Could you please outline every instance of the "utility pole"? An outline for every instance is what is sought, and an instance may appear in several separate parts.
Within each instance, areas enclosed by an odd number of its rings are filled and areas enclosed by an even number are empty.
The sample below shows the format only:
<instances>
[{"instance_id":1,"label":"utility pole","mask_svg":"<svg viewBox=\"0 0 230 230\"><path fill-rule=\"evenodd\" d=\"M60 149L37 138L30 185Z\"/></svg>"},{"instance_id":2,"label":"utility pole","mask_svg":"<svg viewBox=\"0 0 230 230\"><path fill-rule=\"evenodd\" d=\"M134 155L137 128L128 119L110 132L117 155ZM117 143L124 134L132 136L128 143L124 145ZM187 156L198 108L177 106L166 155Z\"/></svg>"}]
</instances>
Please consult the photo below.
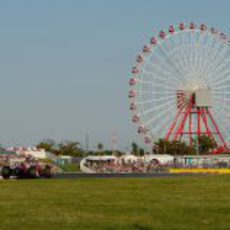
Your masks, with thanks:
<instances>
[{"instance_id":1,"label":"utility pole","mask_svg":"<svg viewBox=\"0 0 230 230\"><path fill-rule=\"evenodd\" d=\"M113 132L112 135L112 151L113 153L111 154L115 155L117 148L117 136L116 132Z\"/></svg>"},{"instance_id":2,"label":"utility pole","mask_svg":"<svg viewBox=\"0 0 230 230\"><path fill-rule=\"evenodd\" d=\"M88 133L86 133L85 138L85 149L87 155L89 151L89 137Z\"/></svg>"}]
</instances>

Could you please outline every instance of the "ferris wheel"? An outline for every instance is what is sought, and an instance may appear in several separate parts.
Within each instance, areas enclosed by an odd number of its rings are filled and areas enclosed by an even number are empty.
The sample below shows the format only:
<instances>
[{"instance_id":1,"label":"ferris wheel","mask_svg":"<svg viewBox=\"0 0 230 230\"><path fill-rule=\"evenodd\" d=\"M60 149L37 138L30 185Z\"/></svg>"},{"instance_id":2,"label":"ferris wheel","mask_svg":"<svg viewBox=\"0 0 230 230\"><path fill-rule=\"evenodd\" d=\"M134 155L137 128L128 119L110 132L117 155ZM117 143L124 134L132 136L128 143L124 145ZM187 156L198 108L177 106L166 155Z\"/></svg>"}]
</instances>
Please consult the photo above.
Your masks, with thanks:
<instances>
[{"instance_id":1,"label":"ferris wheel","mask_svg":"<svg viewBox=\"0 0 230 230\"><path fill-rule=\"evenodd\" d=\"M132 69L132 74L129 80L130 90L129 88L130 109L132 112L132 121L137 124L137 132L144 137L145 143L152 144L160 138L164 138L167 140L182 140L187 142L191 145L195 138L206 135L214 139L219 145L227 148L230 135L230 45L230 39L226 34L215 28L207 26L203 24L200 25L180 23L179 25L170 25L167 30L161 31L150 39L150 43L144 46L142 51L137 57L134 65Z\"/></svg>"}]
</instances>

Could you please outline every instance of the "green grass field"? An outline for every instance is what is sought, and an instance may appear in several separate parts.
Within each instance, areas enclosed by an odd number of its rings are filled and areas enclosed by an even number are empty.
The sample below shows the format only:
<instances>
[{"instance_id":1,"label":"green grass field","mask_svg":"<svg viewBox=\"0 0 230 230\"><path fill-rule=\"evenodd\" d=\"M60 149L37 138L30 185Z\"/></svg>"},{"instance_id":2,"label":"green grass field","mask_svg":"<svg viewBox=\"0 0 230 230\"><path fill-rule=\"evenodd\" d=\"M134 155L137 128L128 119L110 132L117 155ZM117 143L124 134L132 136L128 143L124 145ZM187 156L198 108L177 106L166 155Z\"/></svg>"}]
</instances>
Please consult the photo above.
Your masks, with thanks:
<instances>
[{"instance_id":1,"label":"green grass field","mask_svg":"<svg viewBox=\"0 0 230 230\"><path fill-rule=\"evenodd\" d=\"M182 177L170 178L134 179L87 179L65 180L22 180L0 181L0 230L20 230L35 229L44 230L71 229L75 230L82 229L126 229L143 230L154 229L158 230L163 229L173 229L177 230L182 229L201 230L210 229L230 229L230 176L227 175L223 176Z\"/></svg>"}]
</instances>

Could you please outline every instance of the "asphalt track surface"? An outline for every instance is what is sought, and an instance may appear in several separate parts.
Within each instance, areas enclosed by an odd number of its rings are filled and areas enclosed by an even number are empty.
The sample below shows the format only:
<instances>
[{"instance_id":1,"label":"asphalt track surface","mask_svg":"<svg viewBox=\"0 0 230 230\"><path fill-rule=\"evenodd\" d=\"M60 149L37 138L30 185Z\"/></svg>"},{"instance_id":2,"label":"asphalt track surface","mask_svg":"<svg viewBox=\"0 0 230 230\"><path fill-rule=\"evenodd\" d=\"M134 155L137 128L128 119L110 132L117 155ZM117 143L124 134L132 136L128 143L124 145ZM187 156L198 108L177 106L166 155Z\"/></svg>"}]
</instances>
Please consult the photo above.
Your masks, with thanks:
<instances>
[{"instance_id":1,"label":"asphalt track surface","mask_svg":"<svg viewBox=\"0 0 230 230\"><path fill-rule=\"evenodd\" d=\"M71 179L90 178L153 178L170 177L174 177L185 176L193 175L195 174L190 174L188 173L184 174L160 173L96 173L92 174L82 173L66 173L62 174L58 174L53 176L52 178L55 179ZM201 174L197 174L195 175L199 175ZM204 175L203 173L202 175Z\"/></svg>"},{"instance_id":2,"label":"asphalt track surface","mask_svg":"<svg viewBox=\"0 0 230 230\"><path fill-rule=\"evenodd\" d=\"M109 178L107 179L112 178L168 178L172 177L191 176L206 176L211 174L201 173L195 173L197 174L191 173L174 173L176 174L170 173L95 173L91 174L83 173L64 173L62 174L57 174L50 178L46 178L42 177L39 179L72 179L91 178ZM10 178L13 179L19 179L19 178L13 177ZM4 180L3 179L0 175L0 180ZM20 178L21 181L21 179L28 179L26 178Z\"/></svg>"}]
</instances>

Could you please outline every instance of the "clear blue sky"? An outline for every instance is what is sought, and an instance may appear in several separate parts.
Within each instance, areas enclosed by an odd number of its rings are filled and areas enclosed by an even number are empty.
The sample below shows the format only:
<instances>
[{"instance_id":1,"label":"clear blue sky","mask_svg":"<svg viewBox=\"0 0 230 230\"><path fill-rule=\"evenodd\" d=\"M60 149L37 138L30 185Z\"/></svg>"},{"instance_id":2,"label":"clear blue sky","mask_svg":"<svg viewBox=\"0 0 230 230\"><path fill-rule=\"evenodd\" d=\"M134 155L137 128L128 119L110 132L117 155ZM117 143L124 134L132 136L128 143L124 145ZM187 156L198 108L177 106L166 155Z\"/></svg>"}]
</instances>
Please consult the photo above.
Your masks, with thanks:
<instances>
[{"instance_id":1,"label":"clear blue sky","mask_svg":"<svg viewBox=\"0 0 230 230\"><path fill-rule=\"evenodd\" d=\"M1 109L0 118L0 141L4 146L19 145L32 145L45 138L52 138L58 141L69 139L78 140L84 145L86 132L89 134L90 143L91 147L97 142L102 142L110 149L112 132L116 131L118 138L118 146L123 149L130 145L131 141L137 141L136 127L130 122L130 115L127 96L128 88L128 77L134 58L144 44L149 41L150 36L155 32L166 27L170 24L182 21L208 24L224 28L229 26L230 18L230 2L222 0L217 1L203 0L166 0L153 1L143 0L63 0L15 1L0 1L0 76L1 80L0 101Z\"/></svg>"}]
</instances>

